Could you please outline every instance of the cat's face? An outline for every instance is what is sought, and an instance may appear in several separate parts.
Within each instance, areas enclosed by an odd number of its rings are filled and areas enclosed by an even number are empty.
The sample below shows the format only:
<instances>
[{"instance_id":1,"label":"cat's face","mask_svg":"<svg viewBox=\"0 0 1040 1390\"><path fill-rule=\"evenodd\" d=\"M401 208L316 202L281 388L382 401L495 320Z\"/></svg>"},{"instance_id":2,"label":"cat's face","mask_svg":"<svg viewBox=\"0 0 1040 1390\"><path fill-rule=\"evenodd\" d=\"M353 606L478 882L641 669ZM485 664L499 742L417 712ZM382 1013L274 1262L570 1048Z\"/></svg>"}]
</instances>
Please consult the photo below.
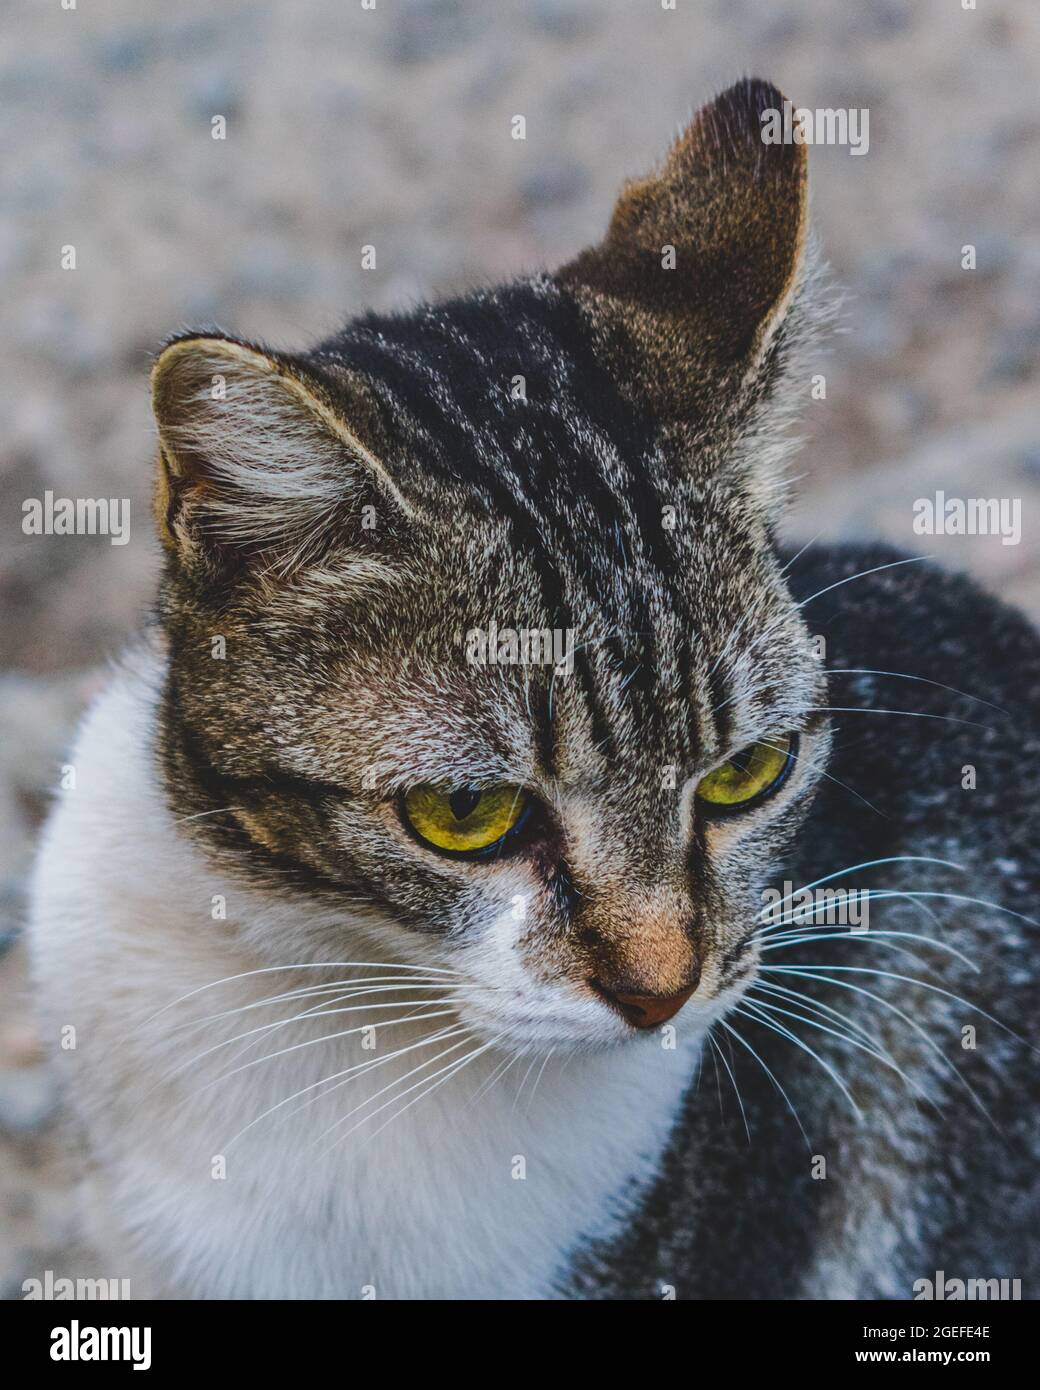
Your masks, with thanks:
<instances>
[{"instance_id":1,"label":"cat's face","mask_svg":"<svg viewBox=\"0 0 1040 1390\"><path fill-rule=\"evenodd\" d=\"M611 239L563 272L401 319L363 320L304 358L277 357L214 337L184 339L166 350L156 371L156 407L163 447L159 518L170 557L161 605L172 651L163 738L172 800L209 847L279 894L310 894L401 961L436 961L457 973L462 1019L515 1049L628 1041L683 1010L683 1027L709 1023L750 983L762 889L805 809L827 754L823 678L772 547L770 399L802 236L800 155L762 181L752 146L741 216L739 160L724 160L731 197L713 195L680 226L675 200L698 150L696 123L657 183L668 190L663 213L641 184L621 204L612 229L666 215L672 222L645 234L727 262L756 214L769 229L768 263L744 274L737 304L710 276L667 282L686 309L666 355L656 287L626 278ZM744 88L700 128L735 139L767 95ZM267 940L273 960L336 950L329 940Z\"/></svg>"}]
</instances>

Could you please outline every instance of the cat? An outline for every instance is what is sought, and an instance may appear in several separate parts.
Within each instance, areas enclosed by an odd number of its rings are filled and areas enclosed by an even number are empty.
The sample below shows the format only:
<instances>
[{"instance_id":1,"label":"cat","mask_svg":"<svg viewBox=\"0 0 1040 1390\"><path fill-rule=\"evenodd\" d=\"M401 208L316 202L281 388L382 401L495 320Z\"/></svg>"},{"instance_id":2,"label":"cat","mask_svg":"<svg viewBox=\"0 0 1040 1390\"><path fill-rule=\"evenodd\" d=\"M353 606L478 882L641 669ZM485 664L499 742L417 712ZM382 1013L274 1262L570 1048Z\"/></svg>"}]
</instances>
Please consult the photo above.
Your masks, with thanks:
<instances>
[{"instance_id":1,"label":"cat","mask_svg":"<svg viewBox=\"0 0 1040 1390\"><path fill-rule=\"evenodd\" d=\"M351 1298L907 1298L934 1272L1037 1282L1036 939L1039 642L1026 621L963 579L882 548L779 545L790 420L804 391L806 354L829 311L808 229L806 146L762 143L762 119L785 99L768 83L746 79L701 108L655 174L625 186L604 239L558 270L399 315L364 315L308 353L276 352L213 330L179 336L160 352L152 378L159 444L155 511L165 562L154 616L86 717L35 867L30 931L36 983L79 1137L88 1228L137 1296ZM846 887L873 908L866 931L819 918L800 890Z\"/></svg>"}]
</instances>

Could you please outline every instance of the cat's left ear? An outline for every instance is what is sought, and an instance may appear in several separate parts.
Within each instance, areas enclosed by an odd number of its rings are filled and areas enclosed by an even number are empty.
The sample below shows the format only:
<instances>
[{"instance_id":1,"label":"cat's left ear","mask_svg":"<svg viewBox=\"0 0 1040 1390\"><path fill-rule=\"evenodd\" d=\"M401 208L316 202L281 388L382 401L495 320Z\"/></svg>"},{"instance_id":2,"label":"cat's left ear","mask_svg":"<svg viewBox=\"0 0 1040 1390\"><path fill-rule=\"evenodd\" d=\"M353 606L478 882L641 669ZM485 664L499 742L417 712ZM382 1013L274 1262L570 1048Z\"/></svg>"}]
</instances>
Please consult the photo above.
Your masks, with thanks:
<instances>
[{"instance_id":1,"label":"cat's left ear","mask_svg":"<svg viewBox=\"0 0 1040 1390\"><path fill-rule=\"evenodd\" d=\"M306 362L215 335L177 339L163 350L152 372L153 408L160 438L155 513L161 540L182 566L204 579L229 580L250 567L287 575L319 555L333 538L359 539L365 524L364 508L377 513L382 533L406 528L413 509L372 447L374 411L359 384L337 379L336 388Z\"/></svg>"},{"instance_id":2,"label":"cat's left ear","mask_svg":"<svg viewBox=\"0 0 1040 1390\"><path fill-rule=\"evenodd\" d=\"M807 165L805 144L782 139L785 100L771 84L748 79L727 90L699 111L656 173L628 184L619 198L605 238L559 271L557 278L581 303L606 362L633 399L648 404L660 421L714 418L736 405L744 389L761 380L802 278L807 232Z\"/></svg>"}]
</instances>

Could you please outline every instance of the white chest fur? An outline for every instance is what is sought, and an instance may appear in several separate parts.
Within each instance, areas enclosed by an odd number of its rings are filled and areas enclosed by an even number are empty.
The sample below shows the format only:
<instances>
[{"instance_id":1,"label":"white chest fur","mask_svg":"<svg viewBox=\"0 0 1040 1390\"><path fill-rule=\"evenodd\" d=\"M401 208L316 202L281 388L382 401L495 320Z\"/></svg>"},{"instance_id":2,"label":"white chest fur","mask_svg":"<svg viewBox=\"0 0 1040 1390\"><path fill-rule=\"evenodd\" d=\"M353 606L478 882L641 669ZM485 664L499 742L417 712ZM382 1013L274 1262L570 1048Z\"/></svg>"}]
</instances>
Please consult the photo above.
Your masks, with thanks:
<instances>
[{"instance_id":1,"label":"white chest fur","mask_svg":"<svg viewBox=\"0 0 1040 1390\"><path fill-rule=\"evenodd\" d=\"M156 664L146 658L138 670L120 675L90 713L73 756L77 787L64 793L45 834L33 892L32 945L47 1027L54 1040L71 1024L76 1046L60 1053L74 1107L84 1121L104 1202L94 1234L115 1249L131 1246L159 1289L210 1297L538 1297L551 1295L576 1244L608 1231L652 1173L693 1068L693 1043L669 1052L649 1037L635 1046L514 1064L495 1082L506 1055L491 1048L426 1095L409 1080L378 1096L379 1089L456 1040L356 1073L330 1096L310 1083L345 1071L363 1058L357 1034L328 1039L359 1018L311 1019L221 1048L215 1045L279 1015L248 1007L278 992L327 978L317 971L250 973L269 963L251 947L268 923L289 940L294 917L309 928L307 902L276 901L220 876L178 830L158 791L151 748ZM379 947L343 916L338 960L380 963ZM418 1082L480 1043L471 1039L415 1077ZM226 920L213 920L212 903L226 899ZM229 1009L246 1011L201 1025L198 1021ZM449 1015L419 1028L452 1028ZM415 994L402 996L402 1013L415 1006Z\"/></svg>"}]
</instances>

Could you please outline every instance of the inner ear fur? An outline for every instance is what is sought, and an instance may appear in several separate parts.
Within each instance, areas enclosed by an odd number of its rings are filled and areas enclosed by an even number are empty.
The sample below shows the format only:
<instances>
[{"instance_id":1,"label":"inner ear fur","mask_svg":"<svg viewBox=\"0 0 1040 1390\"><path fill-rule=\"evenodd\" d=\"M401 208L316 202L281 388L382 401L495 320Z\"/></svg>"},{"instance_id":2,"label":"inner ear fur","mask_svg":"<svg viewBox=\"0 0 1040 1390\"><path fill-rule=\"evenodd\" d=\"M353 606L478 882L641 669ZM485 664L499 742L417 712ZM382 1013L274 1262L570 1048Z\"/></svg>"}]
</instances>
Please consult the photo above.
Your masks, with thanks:
<instances>
[{"instance_id":1,"label":"inner ear fur","mask_svg":"<svg viewBox=\"0 0 1040 1390\"><path fill-rule=\"evenodd\" d=\"M343 525L365 497L404 519L412 510L384 466L344 418L342 406L318 377L293 359L218 336L195 336L174 341L161 352L152 373L152 402L160 441L155 503L158 528L163 544L183 559L213 570L226 570L262 556L268 566L287 573L318 555L335 527Z\"/></svg>"}]
</instances>

